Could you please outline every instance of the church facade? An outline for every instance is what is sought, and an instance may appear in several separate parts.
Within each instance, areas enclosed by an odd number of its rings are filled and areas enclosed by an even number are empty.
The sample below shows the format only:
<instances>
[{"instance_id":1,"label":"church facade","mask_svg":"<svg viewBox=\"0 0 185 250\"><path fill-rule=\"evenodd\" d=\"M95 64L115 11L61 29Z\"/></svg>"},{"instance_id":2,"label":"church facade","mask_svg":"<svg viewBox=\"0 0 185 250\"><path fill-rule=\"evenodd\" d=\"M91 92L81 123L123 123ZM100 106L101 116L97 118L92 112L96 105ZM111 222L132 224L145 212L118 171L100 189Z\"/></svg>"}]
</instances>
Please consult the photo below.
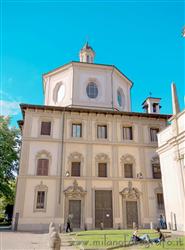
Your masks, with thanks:
<instances>
[{"instance_id":1,"label":"church facade","mask_svg":"<svg viewBox=\"0 0 185 250\"><path fill-rule=\"evenodd\" d=\"M95 52L87 43L80 52L80 62L72 62L43 75L43 84L45 101L44 105L37 105L21 104L23 119L19 124L22 130L22 145L19 175L17 179L17 188L13 224L14 229L23 230L39 230L44 231L48 229L48 225L52 221L65 227L68 216L72 215L73 229L91 229L100 228L100 224L103 223L104 228L131 228L135 225L146 228L152 223L157 225L160 214L165 214L161 179L160 162L156 152L157 146L157 133L167 127L167 120L170 116L160 114L160 98L148 97L143 103L144 113L131 112L131 106L130 91L133 84L116 66L94 63Z\"/></svg>"},{"instance_id":2,"label":"church facade","mask_svg":"<svg viewBox=\"0 0 185 250\"><path fill-rule=\"evenodd\" d=\"M173 115L170 119L171 124L165 129L158 134L158 153L160 157L162 177L162 181L164 193L165 209L166 215L166 219L168 226L168 228L174 231L185 232L185 110L180 112L177 95L176 92L176 88L174 84L172 84ZM170 184L173 183L173 185Z\"/></svg>"}]
</instances>

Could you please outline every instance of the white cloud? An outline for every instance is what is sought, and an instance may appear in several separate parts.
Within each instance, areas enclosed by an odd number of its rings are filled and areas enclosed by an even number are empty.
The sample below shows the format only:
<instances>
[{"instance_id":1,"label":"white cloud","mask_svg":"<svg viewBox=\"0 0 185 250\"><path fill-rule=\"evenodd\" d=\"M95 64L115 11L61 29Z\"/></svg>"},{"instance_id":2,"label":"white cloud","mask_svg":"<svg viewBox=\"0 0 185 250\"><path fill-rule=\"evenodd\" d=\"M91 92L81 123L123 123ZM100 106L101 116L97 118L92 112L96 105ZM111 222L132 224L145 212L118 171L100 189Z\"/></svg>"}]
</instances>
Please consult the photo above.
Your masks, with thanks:
<instances>
[{"instance_id":1,"label":"white cloud","mask_svg":"<svg viewBox=\"0 0 185 250\"><path fill-rule=\"evenodd\" d=\"M0 100L0 114L4 116L9 116L18 115L16 114L20 113L20 105L19 107L20 102L14 101L10 101Z\"/></svg>"}]
</instances>

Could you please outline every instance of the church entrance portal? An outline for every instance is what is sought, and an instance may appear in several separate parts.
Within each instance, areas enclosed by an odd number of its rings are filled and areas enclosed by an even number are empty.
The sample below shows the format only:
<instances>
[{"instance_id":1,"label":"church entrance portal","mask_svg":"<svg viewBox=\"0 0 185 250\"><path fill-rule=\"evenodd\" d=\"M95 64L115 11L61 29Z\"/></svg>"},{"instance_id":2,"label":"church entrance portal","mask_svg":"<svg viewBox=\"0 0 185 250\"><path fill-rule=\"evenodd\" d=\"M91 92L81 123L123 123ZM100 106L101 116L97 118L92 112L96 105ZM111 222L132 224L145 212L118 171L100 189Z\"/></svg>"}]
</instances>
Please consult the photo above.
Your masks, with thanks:
<instances>
[{"instance_id":1,"label":"church entrance portal","mask_svg":"<svg viewBox=\"0 0 185 250\"><path fill-rule=\"evenodd\" d=\"M126 201L126 214L127 224L127 228L133 228L133 222L135 222L137 226L138 224L138 214L137 201Z\"/></svg>"},{"instance_id":2,"label":"church entrance portal","mask_svg":"<svg viewBox=\"0 0 185 250\"><path fill-rule=\"evenodd\" d=\"M72 219L72 227L75 228L80 228L81 224L81 200L69 200L69 214L72 214L73 218Z\"/></svg>"},{"instance_id":3,"label":"church entrance portal","mask_svg":"<svg viewBox=\"0 0 185 250\"><path fill-rule=\"evenodd\" d=\"M100 223L103 222L104 228L111 228L113 227L112 210L112 191L108 190L96 190L95 193L95 226L96 228L100 228Z\"/></svg>"}]
</instances>

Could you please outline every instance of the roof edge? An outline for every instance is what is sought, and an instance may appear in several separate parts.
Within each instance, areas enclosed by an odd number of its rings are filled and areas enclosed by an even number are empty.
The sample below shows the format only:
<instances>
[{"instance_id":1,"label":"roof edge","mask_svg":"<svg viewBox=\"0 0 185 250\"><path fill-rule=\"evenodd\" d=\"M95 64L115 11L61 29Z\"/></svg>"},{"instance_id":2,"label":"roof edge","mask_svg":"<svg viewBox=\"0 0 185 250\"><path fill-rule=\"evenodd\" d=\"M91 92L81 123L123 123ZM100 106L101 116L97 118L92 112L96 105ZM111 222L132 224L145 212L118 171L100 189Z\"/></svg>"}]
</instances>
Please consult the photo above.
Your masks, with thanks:
<instances>
[{"instance_id":1,"label":"roof edge","mask_svg":"<svg viewBox=\"0 0 185 250\"><path fill-rule=\"evenodd\" d=\"M24 117L24 111L27 109L34 109L47 110L58 111L65 112L63 111L72 112L76 112L91 113L95 113L106 114L115 115L136 116L143 117L154 118L159 119L159 118L167 120L167 119L171 118L172 115L170 114L153 114L137 112L130 112L111 110L107 110L87 108L71 107L62 107L54 106L40 105L26 104L22 103L21 105L20 103L21 110Z\"/></svg>"}]
</instances>

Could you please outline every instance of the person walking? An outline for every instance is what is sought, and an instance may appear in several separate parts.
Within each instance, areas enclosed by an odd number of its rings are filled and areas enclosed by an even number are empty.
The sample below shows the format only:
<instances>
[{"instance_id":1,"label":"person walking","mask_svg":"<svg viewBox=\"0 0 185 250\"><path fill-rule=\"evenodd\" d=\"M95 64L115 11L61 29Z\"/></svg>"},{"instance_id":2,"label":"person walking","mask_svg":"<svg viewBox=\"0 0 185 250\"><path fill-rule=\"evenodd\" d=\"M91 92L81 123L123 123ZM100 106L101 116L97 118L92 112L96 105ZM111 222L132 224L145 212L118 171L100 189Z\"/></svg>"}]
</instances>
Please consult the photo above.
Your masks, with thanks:
<instances>
[{"instance_id":1,"label":"person walking","mask_svg":"<svg viewBox=\"0 0 185 250\"><path fill-rule=\"evenodd\" d=\"M72 220L71 222L72 217L70 214L67 219L66 233L71 232L72 232L72 226L71 228L72 224Z\"/></svg>"}]
</instances>

